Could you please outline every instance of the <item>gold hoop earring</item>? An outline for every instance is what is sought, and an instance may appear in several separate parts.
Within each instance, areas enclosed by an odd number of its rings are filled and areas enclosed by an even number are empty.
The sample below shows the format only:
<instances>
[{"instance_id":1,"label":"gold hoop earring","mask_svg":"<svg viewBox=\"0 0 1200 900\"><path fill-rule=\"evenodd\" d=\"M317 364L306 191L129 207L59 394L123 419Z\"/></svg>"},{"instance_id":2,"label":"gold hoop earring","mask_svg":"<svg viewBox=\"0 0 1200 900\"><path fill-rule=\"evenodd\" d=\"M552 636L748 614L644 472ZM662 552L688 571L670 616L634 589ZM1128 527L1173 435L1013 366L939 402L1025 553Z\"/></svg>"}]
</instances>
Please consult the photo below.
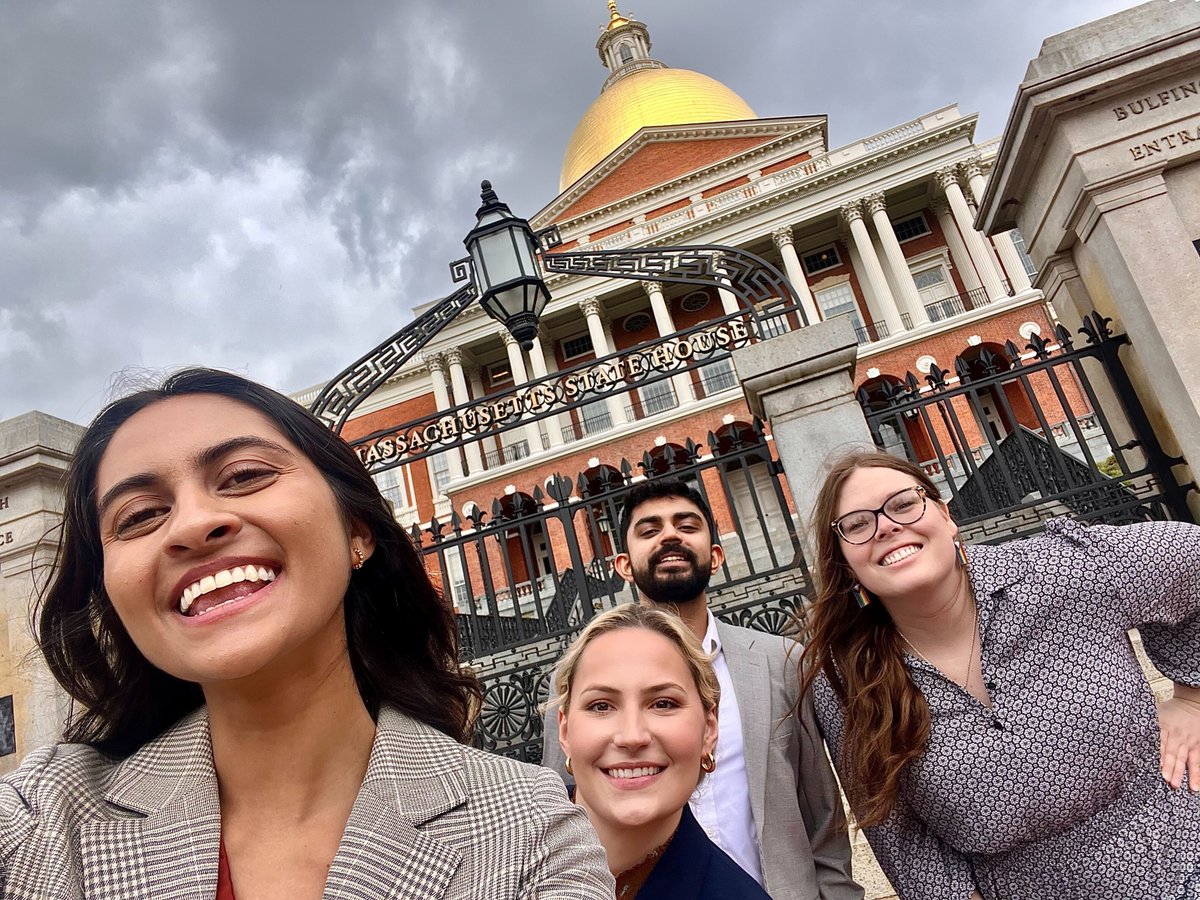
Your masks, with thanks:
<instances>
[{"instance_id":1,"label":"gold hoop earring","mask_svg":"<svg viewBox=\"0 0 1200 900\"><path fill-rule=\"evenodd\" d=\"M573 776L574 774L572 766L571 757L567 755L565 763L565 769L567 773Z\"/></svg>"},{"instance_id":2,"label":"gold hoop earring","mask_svg":"<svg viewBox=\"0 0 1200 900\"><path fill-rule=\"evenodd\" d=\"M715 755L711 751L702 755L700 762L701 769L706 773L712 773L716 767Z\"/></svg>"},{"instance_id":3,"label":"gold hoop earring","mask_svg":"<svg viewBox=\"0 0 1200 900\"><path fill-rule=\"evenodd\" d=\"M360 570L363 566L366 560L366 557L363 551L358 545L353 545L352 551L356 558L356 562L352 563L352 569L356 570Z\"/></svg>"}]
</instances>

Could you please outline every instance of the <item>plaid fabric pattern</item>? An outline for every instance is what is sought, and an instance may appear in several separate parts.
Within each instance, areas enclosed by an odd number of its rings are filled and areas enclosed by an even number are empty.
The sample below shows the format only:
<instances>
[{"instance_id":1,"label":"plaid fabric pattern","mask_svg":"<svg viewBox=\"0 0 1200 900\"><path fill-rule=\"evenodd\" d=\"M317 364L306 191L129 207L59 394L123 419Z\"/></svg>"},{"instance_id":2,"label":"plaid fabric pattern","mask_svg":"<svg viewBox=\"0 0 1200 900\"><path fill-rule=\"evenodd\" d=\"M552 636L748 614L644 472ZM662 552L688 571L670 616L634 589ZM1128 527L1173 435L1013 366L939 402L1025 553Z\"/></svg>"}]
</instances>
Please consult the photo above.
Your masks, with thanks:
<instances>
[{"instance_id":1,"label":"plaid fabric pattern","mask_svg":"<svg viewBox=\"0 0 1200 900\"><path fill-rule=\"evenodd\" d=\"M382 710L366 774L329 874L324 895L327 900L488 900L538 898L565 900L609 900L615 892L604 854L583 812L569 802L560 781L550 772L468 748L392 709ZM202 708L125 760L111 759L84 745L58 745L33 752L18 770L0 781L0 892L5 900L211 900L215 897L220 833L220 810L206 714Z\"/></svg>"}]
</instances>

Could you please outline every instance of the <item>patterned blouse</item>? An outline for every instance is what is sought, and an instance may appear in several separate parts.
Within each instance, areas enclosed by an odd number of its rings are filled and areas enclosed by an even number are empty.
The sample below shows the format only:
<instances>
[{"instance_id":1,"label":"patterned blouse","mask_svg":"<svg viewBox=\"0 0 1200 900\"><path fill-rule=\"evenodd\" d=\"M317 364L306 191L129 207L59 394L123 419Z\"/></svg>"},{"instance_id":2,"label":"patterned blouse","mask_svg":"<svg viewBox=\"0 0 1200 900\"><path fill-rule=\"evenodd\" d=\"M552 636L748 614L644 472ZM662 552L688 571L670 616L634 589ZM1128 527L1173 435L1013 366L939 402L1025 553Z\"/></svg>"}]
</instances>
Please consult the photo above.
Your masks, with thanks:
<instances>
[{"instance_id":1,"label":"patterned blouse","mask_svg":"<svg viewBox=\"0 0 1200 900\"><path fill-rule=\"evenodd\" d=\"M1088 527L1061 518L1048 522L1044 535L999 546L976 546L968 550L970 576L980 611L983 675L993 703L989 709L920 658L907 654L905 663L931 709L932 727L927 749L902 775L899 801L884 824L864 830L876 855L902 900L965 900L975 888L985 899L1200 900L1200 795L1169 787L1160 775L1160 739L1155 698L1133 652L1126 629L1139 627L1147 653L1165 675L1176 682L1200 687L1200 527L1174 522ZM828 682L820 678L813 689L818 721L840 771L843 714Z\"/></svg>"}]
</instances>

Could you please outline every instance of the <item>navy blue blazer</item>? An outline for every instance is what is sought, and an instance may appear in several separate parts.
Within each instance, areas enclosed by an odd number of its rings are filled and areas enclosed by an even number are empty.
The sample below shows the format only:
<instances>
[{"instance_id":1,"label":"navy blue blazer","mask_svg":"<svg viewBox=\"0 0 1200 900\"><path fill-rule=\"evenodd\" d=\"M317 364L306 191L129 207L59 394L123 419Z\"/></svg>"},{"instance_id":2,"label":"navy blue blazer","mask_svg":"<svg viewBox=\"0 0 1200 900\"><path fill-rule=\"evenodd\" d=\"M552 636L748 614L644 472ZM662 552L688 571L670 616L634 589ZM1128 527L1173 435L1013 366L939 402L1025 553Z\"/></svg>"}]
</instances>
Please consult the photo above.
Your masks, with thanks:
<instances>
[{"instance_id":1,"label":"navy blue blazer","mask_svg":"<svg viewBox=\"0 0 1200 900\"><path fill-rule=\"evenodd\" d=\"M771 900L763 888L722 850L711 841L685 803L678 830L637 895L637 900Z\"/></svg>"}]
</instances>

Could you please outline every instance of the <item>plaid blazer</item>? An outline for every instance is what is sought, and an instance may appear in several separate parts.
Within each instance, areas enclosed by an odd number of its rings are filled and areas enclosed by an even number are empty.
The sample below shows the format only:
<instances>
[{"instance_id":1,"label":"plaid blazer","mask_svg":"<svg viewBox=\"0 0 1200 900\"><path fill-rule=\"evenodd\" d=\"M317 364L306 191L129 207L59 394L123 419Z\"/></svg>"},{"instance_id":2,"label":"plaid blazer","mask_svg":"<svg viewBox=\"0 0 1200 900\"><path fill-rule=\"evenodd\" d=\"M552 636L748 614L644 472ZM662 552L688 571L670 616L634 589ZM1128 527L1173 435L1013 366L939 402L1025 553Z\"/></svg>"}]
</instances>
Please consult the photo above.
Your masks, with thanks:
<instances>
[{"instance_id":1,"label":"plaid blazer","mask_svg":"<svg viewBox=\"0 0 1200 900\"><path fill-rule=\"evenodd\" d=\"M549 771L468 748L391 708L381 710L366 774L329 873L324 897L351 900L484 900L548 898L567 900L611 900L615 891L604 852L583 812L568 801L562 782ZM112 759L84 745L59 744L30 753L20 768L0 781L0 894L13 900L213 900L216 890L221 818L206 711L201 708L126 759Z\"/></svg>"}]
</instances>

